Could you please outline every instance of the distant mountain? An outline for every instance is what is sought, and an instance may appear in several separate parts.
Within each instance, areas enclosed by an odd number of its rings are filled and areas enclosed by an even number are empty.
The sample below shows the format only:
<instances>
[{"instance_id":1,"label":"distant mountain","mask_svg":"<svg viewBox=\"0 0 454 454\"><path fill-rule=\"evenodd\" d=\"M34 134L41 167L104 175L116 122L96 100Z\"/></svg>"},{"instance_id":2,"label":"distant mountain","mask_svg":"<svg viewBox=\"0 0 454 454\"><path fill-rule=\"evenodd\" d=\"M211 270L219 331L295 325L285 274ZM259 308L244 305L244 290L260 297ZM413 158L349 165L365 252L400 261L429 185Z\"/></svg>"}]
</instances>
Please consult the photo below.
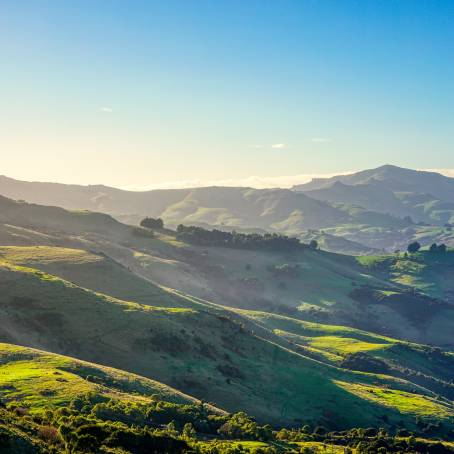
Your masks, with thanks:
<instances>
[{"instance_id":1,"label":"distant mountain","mask_svg":"<svg viewBox=\"0 0 454 454\"><path fill-rule=\"evenodd\" d=\"M190 189L166 190L156 190L144 192L125 191L104 186L80 186L49 183L38 183L24 182L0 177L0 194L18 200L22 199L34 203L59 206L68 209L83 209L107 213L123 221L136 223L146 216L158 216L163 218L166 223L175 226L181 223L232 229L262 229L297 234L304 230L331 227L346 223L369 223L367 210L349 212L301 193L284 189L258 189L235 187L209 187ZM372 222L373 226L392 225L399 227L405 226L400 220L376 214Z\"/></svg>"},{"instance_id":2,"label":"distant mountain","mask_svg":"<svg viewBox=\"0 0 454 454\"><path fill-rule=\"evenodd\" d=\"M276 232L304 238L310 230L317 230L319 235L330 235L329 249L333 251L359 253L376 249L391 251L405 248L409 242L416 239L426 246L435 241L454 245L454 237L449 229L454 222L454 179L430 172L421 172L387 165L379 168L326 179L316 179L305 185L295 186L293 190L281 189L257 189L241 187L210 187L145 191L141 192L128 191L101 185L85 186L19 181L6 177L0 177L0 194L13 199L46 205L56 206L71 210L87 210L105 213L125 223L137 224L146 216L161 217L167 226L173 227L182 224L246 232Z\"/></svg>"},{"instance_id":3,"label":"distant mountain","mask_svg":"<svg viewBox=\"0 0 454 454\"><path fill-rule=\"evenodd\" d=\"M373 183L378 183L383 187L393 192L405 192L428 193L441 200L452 200L454 196L454 178L447 177L435 172L421 171L403 168L391 165L385 165L377 168L366 170L351 174L335 176L330 178L317 178L306 184L295 186L293 189L300 191L308 191L330 187L334 182L340 182L349 185L367 185Z\"/></svg>"},{"instance_id":4,"label":"distant mountain","mask_svg":"<svg viewBox=\"0 0 454 454\"><path fill-rule=\"evenodd\" d=\"M401 217L409 216L416 221L435 224L442 224L454 222L454 178L450 178L434 172L419 171L386 165L375 169L367 170L348 175L342 175L324 179L314 179L306 184L294 186L293 190L304 193L313 198L331 203L341 203L361 206L370 210L391 214Z\"/></svg>"},{"instance_id":5,"label":"distant mountain","mask_svg":"<svg viewBox=\"0 0 454 454\"><path fill-rule=\"evenodd\" d=\"M329 186L303 192L312 198L328 202L356 205L375 211L383 213L387 213L402 217L413 214L411 209L407 208L399 198L390 190L386 188L377 180L373 179L370 183L366 184L349 185L339 181L332 182Z\"/></svg>"}]
</instances>

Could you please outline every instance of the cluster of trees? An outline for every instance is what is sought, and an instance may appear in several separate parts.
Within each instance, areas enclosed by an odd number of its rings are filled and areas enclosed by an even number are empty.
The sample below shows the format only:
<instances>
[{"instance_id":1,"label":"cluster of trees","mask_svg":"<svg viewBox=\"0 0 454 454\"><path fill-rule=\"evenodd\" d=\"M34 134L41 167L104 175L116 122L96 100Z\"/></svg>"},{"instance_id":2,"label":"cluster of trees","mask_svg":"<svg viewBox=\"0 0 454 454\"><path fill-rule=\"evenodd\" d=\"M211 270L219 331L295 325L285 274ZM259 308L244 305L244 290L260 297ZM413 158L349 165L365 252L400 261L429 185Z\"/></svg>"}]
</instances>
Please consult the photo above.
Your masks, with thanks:
<instances>
[{"instance_id":1,"label":"cluster of trees","mask_svg":"<svg viewBox=\"0 0 454 454\"><path fill-rule=\"evenodd\" d=\"M317 427L312 431L308 425L298 430L282 429L274 435L277 440L284 440L296 442L313 441L321 442L327 445L336 445L344 446L344 454L350 454L354 453L363 454L412 453L424 453L445 454L454 452L454 449L439 442L433 442L429 440L417 439L412 433L405 430L398 430L396 434L392 435L382 428L356 428L346 431L337 431L329 432L323 427Z\"/></svg>"},{"instance_id":2,"label":"cluster of trees","mask_svg":"<svg viewBox=\"0 0 454 454\"><path fill-rule=\"evenodd\" d=\"M146 217L140 222L140 226L149 229L163 229L164 227L164 223L162 219L160 218L156 218Z\"/></svg>"},{"instance_id":3,"label":"cluster of trees","mask_svg":"<svg viewBox=\"0 0 454 454\"><path fill-rule=\"evenodd\" d=\"M249 234L234 232L227 232L215 229L213 230L208 230L201 227L180 225L177 228L177 237L182 240L192 243L207 246L215 246L242 249L263 250L275 250L287 252L302 248L307 248L308 246L301 243L299 239L278 234L273 233L257 234L253 233ZM314 242L313 246L318 247Z\"/></svg>"},{"instance_id":4,"label":"cluster of trees","mask_svg":"<svg viewBox=\"0 0 454 454\"><path fill-rule=\"evenodd\" d=\"M429 252L434 253L446 253L447 251L447 246L443 243L438 245L434 242L429 248ZM407 250L410 253L415 253L419 251L421 247L421 245L418 241L414 241L408 245Z\"/></svg>"},{"instance_id":5,"label":"cluster of trees","mask_svg":"<svg viewBox=\"0 0 454 454\"><path fill-rule=\"evenodd\" d=\"M429 251L432 253L446 253L447 249L446 245L443 243L438 245L435 243L434 243L430 246Z\"/></svg>"},{"instance_id":6,"label":"cluster of trees","mask_svg":"<svg viewBox=\"0 0 454 454\"><path fill-rule=\"evenodd\" d=\"M95 394L90 394L72 401L70 405L36 414L29 414L24 407L14 404L0 410L0 452L85 453L118 452L136 454L159 452L165 453L232 454L248 453L265 454L275 454L279 452L316 452L305 446L302 451L296 442L319 442L329 445L340 445L345 447L343 452L373 453L402 452L423 453L427 452L445 454L454 451L441 443L417 440L411 433L404 430L392 435L381 429L353 429L346 431L332 431L320 426L313 429L307 425L299 429L274 429L269 425L261 425L245 413L225 414L216 412L207 404L177 404L154 399L148 403L111 400ZM18 433L26 434L24 440L34 440L35 449L22 450L17 442ZM269 444L258 448L242 448L242 441L259 441ZM15 429L8 432L3 429L9 425Z\"/></svg>"}]
</instances>

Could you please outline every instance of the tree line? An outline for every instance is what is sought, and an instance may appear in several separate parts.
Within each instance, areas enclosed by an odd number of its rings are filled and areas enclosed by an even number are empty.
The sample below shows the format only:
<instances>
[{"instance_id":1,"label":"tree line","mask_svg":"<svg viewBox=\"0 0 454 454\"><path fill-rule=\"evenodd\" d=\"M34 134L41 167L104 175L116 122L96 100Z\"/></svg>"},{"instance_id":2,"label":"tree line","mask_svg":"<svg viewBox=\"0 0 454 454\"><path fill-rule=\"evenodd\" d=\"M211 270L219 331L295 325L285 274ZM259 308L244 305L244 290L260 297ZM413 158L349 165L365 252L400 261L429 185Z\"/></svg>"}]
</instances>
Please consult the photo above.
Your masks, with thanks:
<instances>
[{"instance_id":1,"label":"tree line","mask_svg":"<svg viewBox=\"0 0 454 454\"><path fill-rule=\"evenodd\" d=\"M177 238L192 243L200 245L255 250L268 250L288 252L306 248L318 249L318 243L313 239L309 245L303 243L297 238L275 233L267 233L263 234L253 233L241 233L234 231L230 232L222 231L217 229L209 230L196 226L187 226L180 224L177 228Z\"/></svg>"}]
</instances>

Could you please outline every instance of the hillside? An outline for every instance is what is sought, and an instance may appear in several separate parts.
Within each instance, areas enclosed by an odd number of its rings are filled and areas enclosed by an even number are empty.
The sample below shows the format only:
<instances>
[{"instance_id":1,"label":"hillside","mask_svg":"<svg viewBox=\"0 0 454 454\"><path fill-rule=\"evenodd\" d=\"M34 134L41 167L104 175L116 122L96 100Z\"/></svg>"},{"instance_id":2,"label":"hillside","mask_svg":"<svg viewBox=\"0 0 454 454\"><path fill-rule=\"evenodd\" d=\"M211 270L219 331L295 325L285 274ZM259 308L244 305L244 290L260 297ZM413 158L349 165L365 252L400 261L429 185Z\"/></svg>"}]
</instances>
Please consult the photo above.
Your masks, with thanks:
<instances>
[{"instance_id":1,"label":"hillside","mask_svg":"<svg viewBox=\"0 0 454 454\"><path fill-rule=\"evenodd\" d=\"M393 433L388 434L383 427L380 432L355 428L348 431L326 433L318 428L305 427L291 431L258 424L245 413L230 414L184 395L161 384L139 376L71 358L9 344L0 344L0 449L6 453L49 453L53 452L120 453L139 454L149 452L227 454L232 452L243 453L297 453L301 451L343 453L348 446L355 447L360 443L373 446L378 442L389 450L401 452L425 452L434 448L441 453L452 453L452 444L424 438L414 441ZM448 435L441 424L428 424L428 420L420 420L418 428L427 436Z\"/></svg>"},{"instance_id":2,"label":"hillside","mask_svg":"<svg viewBox=\"0 0 454 454\"><path fill-rule=\"evenodd\" d=\"M452 338L449 333L449 324L452 319L452 298L440 300L439 295L424 294L413 295L411 286L392 280L354 258L320 251L304 250L290 254L284 253L198 246L179 240L174 232L166 230L152 234L120 223L108 216L89 212L73 212L53 207L45 207L1 199L4 207L0 212L0 238L4 245L44 245L89 250L97 257L78 261L41 257L36 249L21 253L18 258L10 257L14 263L38 268L51 273L58 272L61 277L88 288L127 300L135 295L146 304L154 305L153 298L157 291L156 286L143 288L146 280L227 306L281 313L320 322L348 325L422 343L451 346ZM422 317L423 312L410 310L414 304L423 311L426 306L434 309L426 316ZM368 289L394 295L384 298L368 293ZM434 239L426 232L425 242L430 242Z\"/></svg>"},{"instance_id":3,"label":"hillside","mask_svg":"<svg viewBox=\"0 0 454 454\"><path fill-rule=\"evenodd\" d=\"M193 299L188 304L191 308L161 308L129 303L85 290L50 275L27 268L4 264L1 270L1 286L0 299L2 318L1 341L31 346L112 366L153 378L197 397L206 399L229 411L245 410L261 419L276 423L293 424L302 417L300 408L306 409L303 419L307 421L323 420L330 425L334 419L323 412L329 408L339 426L350 426L366 424L362 412L365 407L371 407L367 420L370 424L383 413L382 396L364 400L364 392L371 387L383 386L394 390L390 396L400 397L398 401L388 400L386 406L390 420L404 418L411 425L416 415L445 419L451 417L451 410L447 402L435 402L427 392L401 380L345 371L316 361L256 335L224 311L207 309L206 303L197 305ZM316 388L324 393L319 394L309 391ZM416 402L425 403L420 408ZM349 407L348 415L343 411Z\"/></svg>"}]
</instances>

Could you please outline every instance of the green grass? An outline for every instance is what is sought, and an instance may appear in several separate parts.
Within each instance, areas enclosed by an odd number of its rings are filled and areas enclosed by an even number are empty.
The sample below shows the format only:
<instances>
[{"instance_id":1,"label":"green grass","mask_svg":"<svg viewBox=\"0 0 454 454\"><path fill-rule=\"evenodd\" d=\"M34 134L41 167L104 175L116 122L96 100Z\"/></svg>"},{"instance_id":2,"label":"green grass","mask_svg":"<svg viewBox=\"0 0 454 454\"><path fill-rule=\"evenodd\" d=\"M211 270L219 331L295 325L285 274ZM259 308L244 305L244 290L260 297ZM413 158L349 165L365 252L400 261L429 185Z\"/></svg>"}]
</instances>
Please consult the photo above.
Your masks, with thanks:
<instances>
[{"instance_id":1,"label":"green grass","mask_svg":"<svg viewBox=\"0 0 454 454\"><path fill-rule=\"evenodd\" d=\"M353 353L373 351L385 349L390 347L390 344L378 343L369 343L350 338L331 336L319 336L321 337L316 337L308 341L309 345L317 349L325 350L332 353L344 355Z\"/></svg>"},{"instance_id":2,"label":"green grass","mask_svg":"<svg viewBox=\"0 0 454 454\"><path fill-rule=\"evenodd\" d=\"M377 403L385 407L396 409L402 414L411 414L417 416L428 418L436 417L442 419L446 419L452 422L452 415L450 407L447 403L437 402L432 398L400 390L387 389L374 386L366 386L362 384L347 383L343 382L338 382L338 384L348 391L367 400Z\"/></svg>"},{"instance_id":3,"label":"green grass","mask_svg":"<svg viewBox=\"0 0 454 454\"><path fill-rule=\"evenodd\" d=\"M304 421L318 421L329 408L340 426L349 427L376 422L383 412L382 408L346 391L337 381L370 384L375 381L393 389L411 389L410 384L388 377L360 374L335 368L308 358L272 341L271 333L268 340L240 326L241 320L226 310L173 294L172 298L180 299L180 307L176 309L144 305L120 300L90 291L33 269L10 265L0 268L0 313L2 320L0 335L9 342L33 346L38 345L47 350L78 357L91 362L106 364L151 378L230 411L244 410L262 420L280 424L300 424ZM46 377L42 370L31 368L30 374L41 374ZM398 414L388 410L390 421L395 420ZM12 377L17 369L12 368Z\"/></svg>"},{"instance_id":4,"label":"green grass","mask_svg":"<svg viewBox=\"0 0 454 454\"><path fill-rule=\"evenodd\" d=\"M149 402L154 395L164 400L179 403L192 403L196 400L161 383L132 374L63 356L8 344L0 344L0 398L3 403L16 402L29 409L33 413L41 412L45 409L66 406L74 399L92 393L105 398L112 398L127 402Z\"/></svg>"}]
</instances>

